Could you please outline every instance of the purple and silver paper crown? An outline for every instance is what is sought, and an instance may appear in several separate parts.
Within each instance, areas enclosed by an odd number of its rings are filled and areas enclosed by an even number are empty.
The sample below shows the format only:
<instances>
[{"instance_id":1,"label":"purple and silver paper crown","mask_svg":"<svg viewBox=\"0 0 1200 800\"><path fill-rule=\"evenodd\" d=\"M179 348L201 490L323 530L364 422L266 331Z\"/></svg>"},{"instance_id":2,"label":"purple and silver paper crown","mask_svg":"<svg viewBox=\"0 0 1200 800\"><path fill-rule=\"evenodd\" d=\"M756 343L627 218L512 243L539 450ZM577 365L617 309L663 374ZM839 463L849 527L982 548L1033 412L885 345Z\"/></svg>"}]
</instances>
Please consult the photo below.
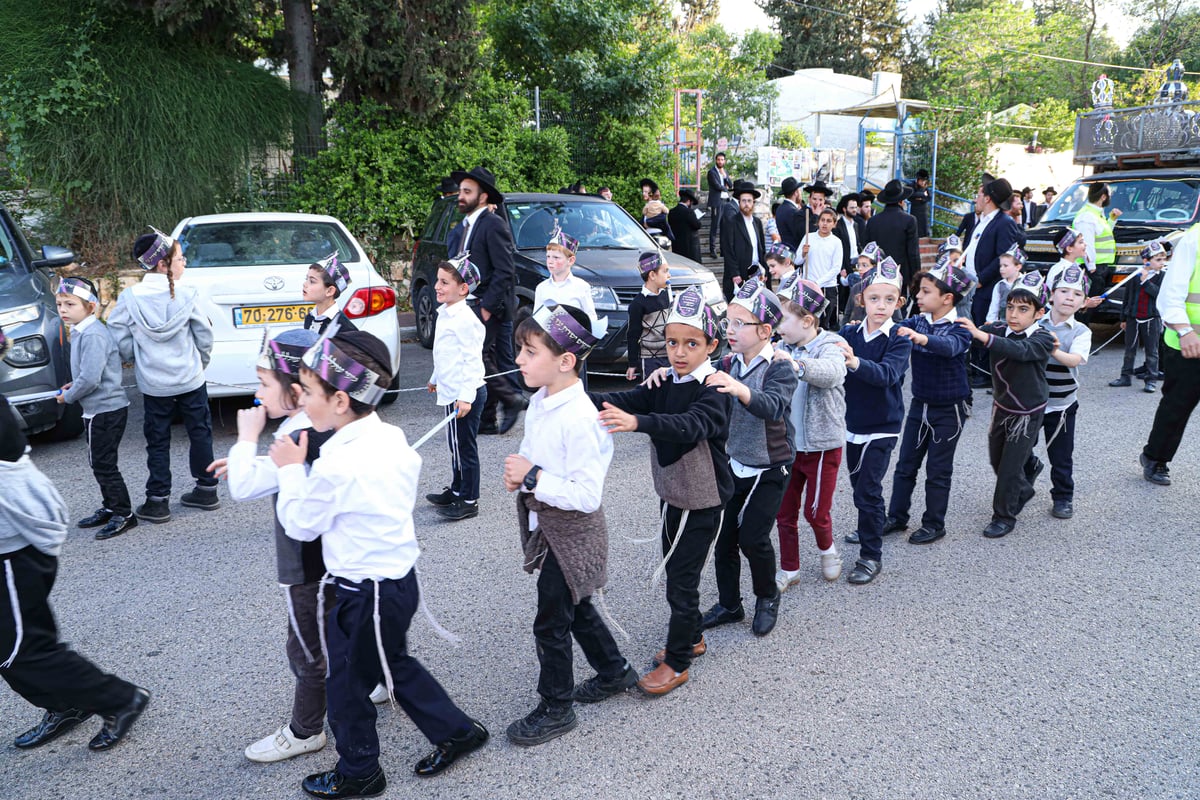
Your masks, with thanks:
<instances>
[{"instance_id":1,"label":"purple and silver paper crown","mask_svg":"<svg viewBox=\"0 0 1200 800\"><path fill-rule=\"evenodd\" d=\"M256 367L295 376L299 375L303 357L319 338L315 331L300 328L285 331L272 338L268 338L268 332L264 330L263 341Z\"/></svg>"},{"instance_id":2,"label":"purple and silver paper crown","mask_svg":"<svg viewBox=\"0 0 1200 800\"><path fill-rule=\"evenodd\" d=\"M149 226L156 236L153 243L144 253L137 257L138 264L146 271L153 271L161 261L166 257L175 243L173 239L152 226Z\"/></svg>"},{"instance_id":3,"label":"purple and silver paper crown","mask_svg":"<svg viewBox=\"0 0 1200 800\"><path fill-rule=\"evenodd\" d=\"M1076 241L1080 239L1081 235L1078 231L1073 228L1068 228L1061 235L1055 246L1060 253L1064 255L1069 248L1074 245Z\"/></svg>"},{"instance_id":4,"label":"purple and silver paper crown","mask_svg":"<svg viewBox=\"0 0 1200 800\"><path fill-rule=\"evenodd\" d=\"M867 257L874 264L879 264L882 259L886 258L886 254L878 244L874 242L867 242L859 253L859 257Z\"/></svg>"},{"instance_id":5,"label":"purple and silver paper crown","mask_svg":"<svg viewBox=\"0 0 1200 800\"><path fill-rule=\"evenodd\" d=\"M652 272L658 269L664 262L661 254L655 251L647 251L640 254L638 260L638 266L639 272L643 280Z\"/></svg>"},{"instance_id":6,"label":"purple and silver paper crown","mask_svg":"<svg viewBox=\"0 0 1200 800\"><path fill-rule=\"evenodd\" d=\"M1079 265L1073 264L1059 272L1054 281L1051 291L1063 287L1077 289L1087 296L1090 286L1090 279L1085 270Z\"/></svg>"},{"instance_id":7,"label":"purple and silver paper crown","mask_svg":"<svg viewBox=\"0 0 1200 800\"><path fill-rule=\"evenodd\" d=\"M777 327L782 318L782 309L777 296L756 278L744 282L738 289L732 302L746 309L761 323Z\"/></svg>"},{"instance_id":8,"label":"purple and silver paper crown","mask_svg":"<svg viewBox=\"0 0 1200 800\"><path fill-rule=\"evenodd\" d=\"M773 258L780 261L791 261L793 258L793 252L787 245L781 242L774 242L767 245L765 258Z\"/></svg>"},{"instance_id":9,"label":"purple and silver paper crown","mask_svg":"<svg viewBox=\"0 0 1200 800\"><path fill-rule=\"evenodd\" d=\"M1023 269L1027 262L1027 255L1018 244L1014 244L1001 255L1006 255L1013 258L1018 267Z\"/></svg>"},{"instance_id":10,"label":"purple and silver paper crown","mask_svg":"<svg viewBox=\"0 0 1200 800\"><path fill-rule=\"evenodd\" d=\"M903 292L903 278L898 264L891 257L884 257L878 265L867 272L861 283L862 291L873 284L882 283L894 286Z\"/></svg>"},{"instance_id":11,"label":"purple and silver paper crown","mask_svg":"<svg viewBox=\"0 0 1200 800\"><path fill-rule=\"evenodd\" d=\"M338 290L339 293L345 291L350 282L350 275L348 270L340 261L336 251L325 258L314 263L310 268L315 268L321 270Z\"/></svg>"},{"instance_id":12,"label":"purple and silver paper crown","mask_svg":"<svg viewBox=\"0 0 1200 800\"><path fill-rule=\"evenodd\" d=\"M474 292L478 287L481 282L481 277L479 269L474 263L469 260L469 250L456 258L448 258L447 261L458 275L462 281L468 288L468 292Z\"/></svg>"},{"instance_id":13,"label":"purple and silver paper crown","mask_svg":"<svg viewBox=\"0 0 1200 800\"><path fill-rule=\"evenodd\" d=\"M322 338L306 351L300 362L338 391L344 391L352 398L375 407L386 393L386 387L379 385L380 376L372 370L361 364L340 349L329 334L329 330L336 330L336 326L332 323Z\"/></svg>"},{"instance_id":14,"label":"purple and silver paper crown","mask_svg":"<svg viewBox=\"0 0 1200 800\"><path fill-rule=\"evenodd\" d=\"M567 250L571 255L575 255L579 244L578 240L570 236L564 232L556 221L554 230L552 231L548 245L557 245Z\"/></svg>"},{"instance_id":15,"label":"purple and silver paper crown","mask_svg":"<svg viewBox=\"0 0 1200 800\"><path fill-rule=\"evenodd\" d=\"M942 256L946 260L939 259L939 264L927 273L930 277L943 284L953 292L961 296L967 292L971 285L971 279L962 268L950 263L948 257Z\"/></svg>"},{"instance_id":16,"label":"purple and silver paper crown","mask_svg":"<svg viewBox=\"0 0 1200 800\"><path fill-rule=\"evenodd\" d=\"M712 309L706 305L703 294L694 286L686 289L676 297L665 324L679 323L693 327L703 332L709 340L714 340L718 338L718 328L716 316Z\"/></svg>"},{"instance_id":17,"label":"purple and silver paper crown","mask_svg":"<svg viewBox=\"0 0 1200 800\"><path fill-rule=\"evenodd\" d=\"M87 302L94 303L98 303L99 299L95 293L89 285L81 279L73 277L63 277L56 291L56 294L73 295Z\"/></svg>"},{"instance_id":18,"label":"purple and silver paper crown","mask_svg":"<svg viewBox=\"0 0 1200 800\"><path fill-rule=\"evenodd\" d=\"M949 252L963 252L962 240L956 234L951 234L938 246L938 254L940 256Z\"/></svg>"},{"instance_id":19,"label":"purple and silver paper crown","mask_svg":"<svg viewBox=\"0 0 1200 800\"><path fill-rule=\"evenodd\" d=\"M1148 262L1157 255L1166 253L1168 251L1162 241L1157 240L1149 243L1140 251L1140 255L1144 262Z\"/></svg>"},{"instance_id":20,"label":"purple and silver paper crown","mask_svg":"<svg viewBox=\"0 0 1200 800\"><path fill-rule=\"evenodd\" d=\"M799 279L793 285L793 294L791 299L798 304L806 311L815 316L820 317L827 309L829 302L823 291L815 282L805 279Z\"/></svg>"},{"instance_id":21,"label":"purple and silver paper crown","mask_svg":"<svg viewBox=\"0 0 1200 800\"><path fill-rule=\"evenodd\" d=\"M1033 295L1042 308L1047 304L1048 294L1044 280L1039 272L1034 271L1022 274L1010 291L1010 298L1012 293L1018 290L1023 290L1028 292Z\"/></svg>"},{"instance_id":22,"label":"purple and silver paper crown","mask_svg":"<svg viewBox=\"0 0 1200 800\"><path fill-rule=\"evenodd\" d=\"M800 273L794 270L782 279L776 291L776 295L782 300L794 300L800 278Z\"/></svg>"},{"instance_id":23,"label":"purple and silver paper crown","mask_svg":"<svg viewBox=\"0 0 1200 800\"><path fill-rule=\"evenodd\" d=\"M532 319L564 350L574 354L580 359L584 359L601 340L607 331L608 318L590 319L590 329L583 326L569 313L566 306L549 301L532 314Z\"/></svg>"}]
</instances>

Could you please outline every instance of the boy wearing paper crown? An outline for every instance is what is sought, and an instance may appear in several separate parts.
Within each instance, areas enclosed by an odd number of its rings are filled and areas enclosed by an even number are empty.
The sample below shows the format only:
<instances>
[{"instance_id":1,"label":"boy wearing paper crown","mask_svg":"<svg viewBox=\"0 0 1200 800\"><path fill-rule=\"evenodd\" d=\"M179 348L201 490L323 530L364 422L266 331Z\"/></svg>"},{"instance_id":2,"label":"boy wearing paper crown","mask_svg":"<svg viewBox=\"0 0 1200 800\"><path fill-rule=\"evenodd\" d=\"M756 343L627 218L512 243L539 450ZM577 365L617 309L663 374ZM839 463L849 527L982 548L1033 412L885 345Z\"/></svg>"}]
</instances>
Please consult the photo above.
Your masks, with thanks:
<instances>
[{"instance_id":1,"label":"boy wearing paper crown","mask_svg":"<svg viewBox=\"0 0 1200 800\"><path fill-rule=\"evenodd\" d=\"M526 572L540 571L537 582L537 611L532 625L540 668L537 690L541 700L532 712L508 726L507 736L515 745L534 746L570 732L577 724L573 701L596 702L633 687L638 674L626 661L601 616L603 588L607 582L608 534L602 502L604 480L614 452L611 437L603 430L579 377L585 357L604 335L608 320L596 321L577 307L552 303L538 309L516 329L517 362L526 385L537 390L530 399L520 451L505 458L503 477L507 490L517 493L517 513ZM572 638L577 641L596 675L576 688L574 679Z\"/></svg>"},{"instance_id":2,"label":"boy wearing paper crown","mask_svg":"<svg viewBox=\"0 0 1200 800\"><path fill-rule=\"evenodd\" d=\"M80 402L82 408L91 468L101 491L102 506L77 524L81 528L101 528L95 535L96 540L106 540L137 525L127 487L118 467L118 451L126 426L129 402L121 383L122 373L118 348L106 325L95 317L100 302L94 284L84 278L66 277L61 280L56 293L56 304L60 318L71 328L70 361L72 382L64 386L58 397L60 403Z\"/></svg>"},{"instance_id":3,"label":"boy wearing paper crown","mask_svg":"<svg viewBox=\"0 0 1200 800\"><path fill-rule=\"evenodd\" d=\"M303 323L304 329L315 329L318 334L324 334L333 319L337 319L338 330L349 331L358 329L341 310L336 308L336 301L349 285L350 281L349 271L340 261L336 252L323 259L310 265L302 289L302 298L315 305L307 314Z\"/></svg>"},{"instance_id":4,"label":"boy wearing paper crown","mask_svg":"<svg viewBox=\"0 0 1200 800\"><path fill-rule=\"evenodd\" d=\"M1120 377L1108 384L1114 387L1129 387L1133 376L1143 377L1145 383L1144 392L1153 393L1157 388L1159 377L1159 345L1163 332L1163 323L1157 308L1157 298L1161 287L1168 254L1165 244L1155 240L1140 251L1144 264L1135 277L1129 279L1125 286L1122 309L1122 327L1124 331L1125 354ZM1134 364L1139 344L1144 348L1145 359L1141 368L1134 370Z\"/></svg>"},{"instance_id":5,"label":"boy wearing paper crown","mask_svg":"<svg viewBox=\"0 0 1200 800\"><path fill-rule=\"evenodd\" d=\"M420 590L415 567L420 552L412 519L421 462L400 428L384 423L375 412L391 381L388 350L380 340L364 331L340 331L320 339L301 359L302 404L314 430L333 432L308 473L305 468L308 434L275 439L269 454L278 468L277 513L288 537L301 541L321 540L324 561L335 590L337 606L326 618L323 599L317 601L329 671L326 680L329 725L335 736L339 759L334 769L306 777L300 785L309 795L322 798L372 796L386 789L386 777L380 765L375 706L369 696L382 677L388 692L433 745L435 750L414 765L414 772L423 778L441 773L460 757L482 746L489 736L485 728L460 710L441 686L407 650L408 629L419 604Z\"/></svg>"},{"instance_id":6,"label":"boy wearing paper crown","mask_svg":"<svg viewBox=\"0 0 1200 800\"><path fill-rule=\"evenodd\" d=\"M955 453L967 415L966 403L971 394L967 373L967 356L971 342L970 333L953 322L958 318L956 306L971 284L964 270L948 263L940 269L918 273L917 307L921 313L900 323L895 333L911 340L912 400L906 417L900 450L894 473L892 491L884 534L907 529L912 496L921 464L925 462L925 508L919 529L909 537L909 543L930 544L945 536L945 518L949 502Z\"/></svg>"},{"instance_id":7,"label":"boy wearing paper crown","mask_svg":"<svg viewBox=\"0 0 1200 800\"><path fill-rule=\"evenodd\" d=\"M557 222L546 247L546 262L550 277L540 282L535 290L534 305L535 310L552 302L561 305L572 306L581 310L591 319L598 319L591 293L591 287L587 282L573 275L572 271L578 246L577 240L563 232ZM587 389L587 371L586 362L581 362L583 366L581 377L583 388Z\"/></svg>"},{"instance_id":8,"label":"boy wearing paper crown","mask_svg":"<svg viewBox=\"0 0 1200 800\"><path fill-rule=\"evenodd\" d=\"M688 681L690 664L708 649L702 634L699 595L700 574L719 530L722 509L734 491L726 442L732 397L705 382L716 371L708 359L719 343L716 317L699 290L691 286L676 297L666 324L666 344L671 365L631 391L590 396L600 410L601 423L610 433L640 431L650 436L652 445L651 472L655 491L660 498L662 562L656 575L666 572L666 599L671 611L665 648L655 655L656 667L637 682L641 691L649 696L662 696Z\"/></svg>"},{"instance_id":9,"label":"boy wearing paper crown","mask_svg":"<svg viewBox=\"0 0 1200 800\"><path fill-rule=\"evenodd\" d=\"M1008 295L1021 276L1027 260L1026 255L1019 245L1014 244L1011 248L999 257L999 269L1000 279L993 288L992 298L985 318L985 322L994 322L1003 318L1006 314L1007 300Z\"/></svg>"},{"instance_id":10,"label":"boy wearing paper crown","mask_svg":"<svg viewBox=\"0 0 1200 800\"><path fill-rule=\"evenodd\" d=\"M992 521L984 528L983 535L988 538L1003 537L1014 530L1017 516L1035 493L1024 467L1033 449L1049 395L1045 364L1055 346L1054 334L1036 324L1044 312L1047 295L1040 273L1032 272L1023 275L1008 295L1005 322L990 323L978 329L969 318L959 318L957 323L968 330L990 355L994 410L988 436L989 459L996 476Z\"/></svg>"},{"instance_id":11,"label":"boy wearing paper crown","mask_svg":"<svg viewBox=\"0 0 1200 800\"><path fill-rule=\"evenodd\" d=\"M795 456L795 436L788 410L799 378L789 363L775 360L771 339L783 316L778 297L754 278L741 285L727 311L726 326L731 355L722 359L721 370L709 377L706 382L737 401L732 405L726 449L734 479L734 491L726 505L713 556L719 600L705 614L701 625L706 629L745 619L740 587L740 555L747 557L756 601L752 630L757 637L769 634L776 624L781 594L775 582L776 555L770 534L788 482L788 473Z\"/></svg>"},{"instance_id":12,"label":"boy wearing paper crown","mask_svg":"<svg viewBox=\"0 0 1200 800\"><path fill-rule=\"evenodd\" d=\"M1054 243L1056 249L1060 255L1060 260L1051 267L1046 276L1046 282L1051 285L1063 270L1072 265L1079 264L1086 254L1086 243L1082 235L1073 228L1067 228L1057 237Z\"/></svg>"},{"instance_id":13,"label":"boy wearing paper crown","mask_svg":"<svg viewBox=\"0 0 1200 800\"><path fill-rule=\"evenodd\" d=\"M841 320L841 326L861 322L865 315L864 309L858 302L861 281L867 272L871 270L887 257L883 250L874 242L868 242L863 248L856 261L856 271L840 278L840 284L847 289L847 302Z\"/></svg>"},{"instance_id":14,"label":"boy wearing paper crown","mask_svg":"<svg viewBox=\"0 0 1200 800\"><path fill-rule=\"evenodd\" d=\"M788 246L780 242L775 242L767 246L766 259L767 268L770 276L775 282L777 293L786 285L791 285L799 275L793 262L793 253Z\"/></svg>"},{"instance_id":15,"label":"boy wearing paper crown","mask_svg":"<svg viewBox=\"0 0 1200 800\"><path fill-rule=\"evenodd\" d=\"M665 344L665 326L671 303L669 288L670 268L659 252L648 251L640 254L638 262L639 273L644 281L642 291L628 303L627 373L626 378L631 381L668 365Z\"/></svg>"},{"instance_id":16,"label":"boy wearing paper crown","mask_svg":"<svg viewBox=\"0 0 1200 800\"><path fill-rule=\"evenodd\" d=\"M1087 363L1092 343L1092 335L1088 326L1074 317L1087 300L1090 284L1088 276L1080 265L1073 265L1059 273L1049 295L1049 311L1037 324L1054 335L1055 346L1045 367L1048 386L1048 399L1042 422L1051 473L1052 516L1065 520L1073 515L1073 454L1078 403L1078 367ZM1039 458L1031 453L1025 465L1026 476L1032 485L1045 466Z\"/></svg>"},{"instance_id":17,"label":"boy wearing paper crown","mask_svg":"<svg viewBox=\"0 0 1200 800\"><path fill-rule=\"evenodd\" d=\"M887 257L862 278L859 300L865 311L864 322L843 327L839 333L845 341L840 344L847 365L846 390L846 457L855 505L858 511L858 530L846 540L860 545L860 555L848 579L851 584L860 585L872 582L882 569L882 534L886 515L882 492L882 481L899 435L904 414L902 385L912 347L910 340L896 333L893 316L902 299L902 277L898 264Z\"/></svg>"},{"instance_id":18,"label":"boy wearing paper crown","mask_svg":"<svg viewBox=\"0 0 1200 800\"><path fill-rule=\"evenodd\" d=\"M483 360L483 346L486 332L484 325L466 302L480 284L480 274L477 267L465 256L441 262L438 266L435 292L439 305L433 350L434 370L428 382L429 391L437 394L437 402L457 418L447 429L447 440L452 460L452 483L439 492L425 496L443 518L455 521L477 516L480 478L477 438L480 421L487 394Z\"/></svg>"}]
</instances>

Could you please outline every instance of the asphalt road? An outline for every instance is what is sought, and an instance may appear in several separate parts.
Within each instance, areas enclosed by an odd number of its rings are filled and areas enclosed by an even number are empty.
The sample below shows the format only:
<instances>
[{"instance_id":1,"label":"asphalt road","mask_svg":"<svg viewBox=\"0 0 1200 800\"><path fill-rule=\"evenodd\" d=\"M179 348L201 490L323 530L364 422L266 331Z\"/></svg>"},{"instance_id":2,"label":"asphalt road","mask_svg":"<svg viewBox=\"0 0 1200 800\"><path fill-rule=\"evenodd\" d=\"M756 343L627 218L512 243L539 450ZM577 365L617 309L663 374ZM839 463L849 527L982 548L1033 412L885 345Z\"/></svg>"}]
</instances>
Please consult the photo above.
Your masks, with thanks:
<instances>
[{"instance_id":1,"label":"asphalt road","mask_svg":"<svg viewBox=\"0 0 1200 800\"><path fill-rule=\"evenodd\" d=\"M947 538L923 548L889 536L882 576L866 588L822 581L815 547L804 541L805 579L785 594L776 632L758 641L745 623L709 632L709 652L693 666L690 684L659 700L631 694L579 709L580 726L569 735L532 750L509 745L503 729L534 706L537 665L531 631L536 580L522 571L513 503L500 484L500 463L519 446L520 431L480 440L485 477L480 518L446 523L421 502L415 511L428 602L444 625L464 638L457 648L437 638L421 618L413 621L413 649L465 710L483 721L494 737L487 747L439 777L424 782L409 771L429 747L402 712L382 708L379 722L390 797L469 798L1185 798L1200 797L1196 534L1200 504L1200 450L1194 429L1172 466L1175 485L1165 489L1143 482L1137 460L1159 397L1104 385L1120 371L1119 342L1086 366L1076 452L1076 518L1053 520L1044 476L1014 535L995 541L983 539L993 482L986 458L987 395L981 393L959 448ZM0 772L9 798L300 798L299 779L334 765L334 749L274 765L248 763L242 748L288 720L292 679L283 653L287 614L274 578L269 502L235 503L222 488L222 506L213 513L174 507L175 518L100 544L86 531L71 531L53 598L65 638L99 664L153 690L154 700L126 743L102 755L85 749L98 720L39 750L25 753L0 743ZM654 534L658 519L644 436L619 435L605 499L611 534L609 604L629 636L623 652L642 671L664 639L667 613L662 587L650 587L655 545L631 542ZM33 456L81 518L98 504L81 441L37 445ZM382 412L414 439L441 418L428 394L413 391ZM121 463L137 503L146 476L139 399L135 396ZM38 720L41 712L0 688L0 736L8 740ZM422 492L440 490L449 477L445 444L437 438L423 449ZM403 353L401 386L422 386L429 373L431 354L410 344ZM839 536L854 528L848 481L842 476L833 512ZM218 453L232 445L235 402L224 401L215 420ZM188 487L183 430L175 427L175 498ZM702 586L702 607L716 600L710 569ZM857 548L841 545L848 573ZM576 675L588 677L580 655Z\"/></svg>"}]
</instances>

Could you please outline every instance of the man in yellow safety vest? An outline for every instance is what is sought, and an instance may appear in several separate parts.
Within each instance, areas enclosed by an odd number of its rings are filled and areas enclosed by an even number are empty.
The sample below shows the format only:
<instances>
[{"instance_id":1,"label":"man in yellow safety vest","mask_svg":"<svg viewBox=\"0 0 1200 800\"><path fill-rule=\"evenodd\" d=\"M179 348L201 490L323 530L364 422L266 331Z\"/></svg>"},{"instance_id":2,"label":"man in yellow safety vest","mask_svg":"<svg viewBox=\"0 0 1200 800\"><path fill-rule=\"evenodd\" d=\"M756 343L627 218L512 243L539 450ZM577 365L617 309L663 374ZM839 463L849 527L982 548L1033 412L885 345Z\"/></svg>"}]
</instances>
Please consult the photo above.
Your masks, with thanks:
<instances>
[{"instance_id":1,"label":"man in yellow safety vest","mask_svg":"<svg viewBox=\"0 0 1200 800\"><path fill-rule=\"evenodd\" d=\"M1113 208L1106 213L1103 209L1109 205L1111 197L1108 185L1102 182L1089 184L1088 200L1073 219L1072 227L1081 233L1086 245L1084 265L1090 276L1090 295L1095 296L1106 290L1109 286L1116 255L1116 245L1113 226L1121 213L1121 209Z\"/></svg>"}]
</instances>

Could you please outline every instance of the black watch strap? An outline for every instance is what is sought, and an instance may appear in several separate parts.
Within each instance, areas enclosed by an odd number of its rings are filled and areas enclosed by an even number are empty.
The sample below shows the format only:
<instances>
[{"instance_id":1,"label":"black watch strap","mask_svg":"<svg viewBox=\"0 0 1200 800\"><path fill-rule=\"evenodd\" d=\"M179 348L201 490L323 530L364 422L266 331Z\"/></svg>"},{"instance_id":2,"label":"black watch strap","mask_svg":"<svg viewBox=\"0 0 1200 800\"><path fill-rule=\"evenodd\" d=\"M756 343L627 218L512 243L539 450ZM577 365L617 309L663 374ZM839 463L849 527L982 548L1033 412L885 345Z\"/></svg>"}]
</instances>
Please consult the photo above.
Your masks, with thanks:
<instances>
[{"instance_id":1,"label":"black watch strap","mask_svg":"<svg viewBox=\"0 0 1200 800\"><path fill-rule=\"evenodd\" d=\"M541 468L540 466L534 465L529 471L524 478L523 483L524 488L532 492L536 488L537 482L537 475Z\"/></svg>"}]
</instances>

